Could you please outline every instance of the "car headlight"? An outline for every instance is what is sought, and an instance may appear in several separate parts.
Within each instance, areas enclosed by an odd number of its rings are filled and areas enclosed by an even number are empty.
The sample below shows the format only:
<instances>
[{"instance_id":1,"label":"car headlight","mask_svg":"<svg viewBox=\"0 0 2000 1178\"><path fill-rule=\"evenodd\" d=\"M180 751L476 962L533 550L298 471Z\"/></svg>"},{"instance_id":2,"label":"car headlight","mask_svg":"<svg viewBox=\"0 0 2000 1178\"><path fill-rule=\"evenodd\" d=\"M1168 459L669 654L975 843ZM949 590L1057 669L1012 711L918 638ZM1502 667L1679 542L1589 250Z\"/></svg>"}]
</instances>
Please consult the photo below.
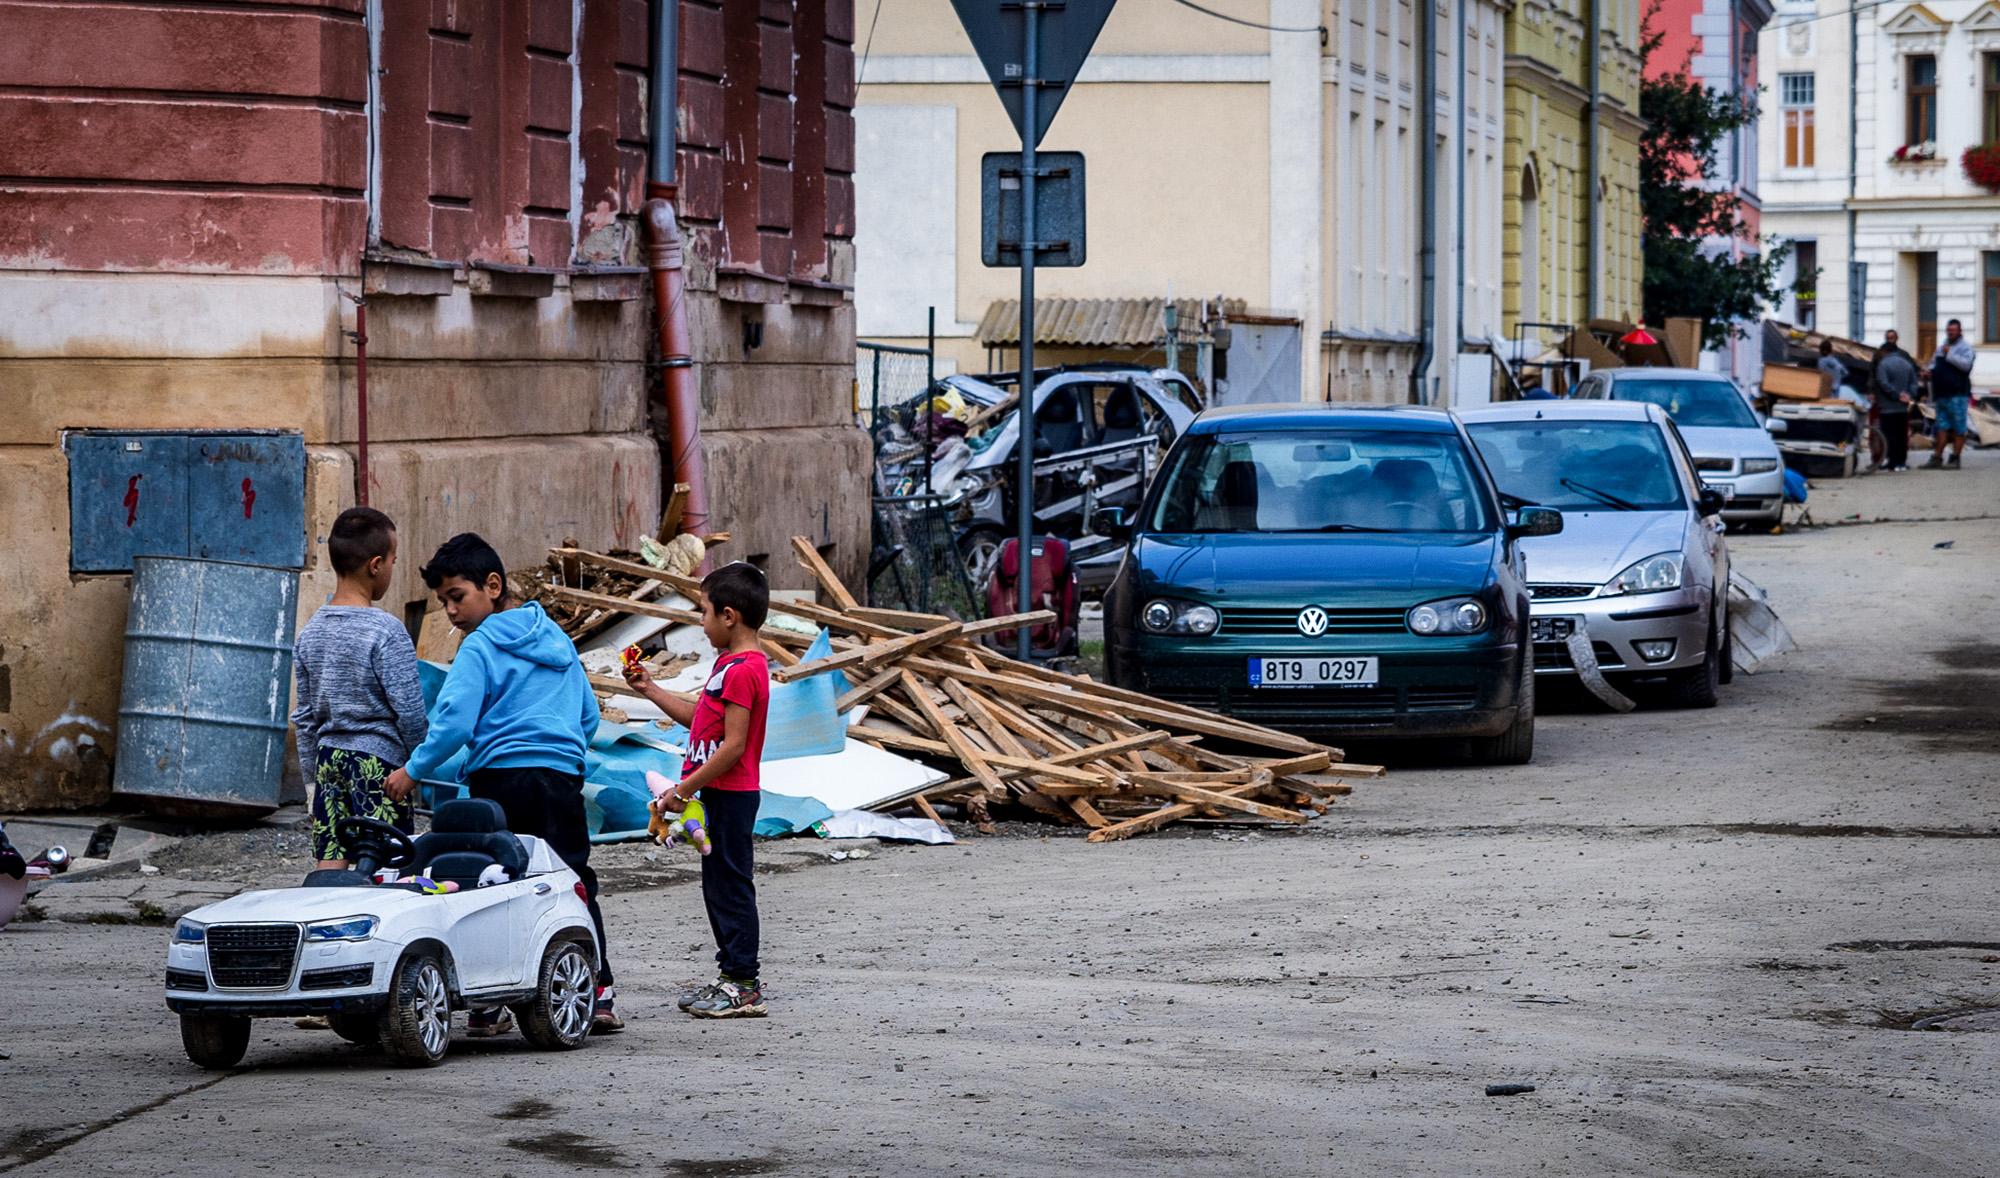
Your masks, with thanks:
<instances>
[{"instance_id":1,"label":"car headlight","mask_svg":"<svg viewBox=\"0 0 2000 1178\"><path fill-rule=\"evenodd\" d=\"M1779 460L1774 458L1747 458L1742 460L1742 471L1746 474L1768 473L1776 470L1779 465Z\"/></svg>"},{"instance_id":2,"label":"car headlight","mask_svg":"<svg viewBox=\"0 0 2000 1178\"><path fill-rule=\"evenodd\" d=\"M1683 556L1677 552L1668 552L1650 556L1632 564L1607 583L1604 590L1605 595L1652 593L1681 588L1683 577Z\"/></svg>"},{"instance_id":3,"label":"car headlight","mask_svg":"<svg viewBox=\"0 0 2000 1178\"><path fill-rule=\"evenodd\" d=\"M174 944L205 944L206 934L206 926L198 922L182 919L176 925L173 937Z\"/></svg>"},{"instance_id":4,"label":"car headlight","mask_svg":"<svg viewBox=\"0 0 2000 1178\"><path fill-rule=\"evenodd\" d=\"M1159 634L1185 634L1202 636L1214 633L1219 625L1219 615L1212 606L1172 599L1156 599L1147 603L1140 613L1140 623L1146 631Z\"/></svg>"},{"instance_id":5,"label":"car headlight","mask_svg":"<svg viewBox=\"0 0 2000 1178\"><path fill-rule=\"evenodd\" d=\"M1478 633L1485 628L1488 620L1486 608L1479 601L1469 598L1452 598L1418 605L1407 612L1406 621L1410 631L1421 636L1448 636Z\"/></svg>"},{"instance_id":6,"label":"car headlight","mask_svg":"<svg viewBox=\"0 0 2000 1178\"><path fill-rule=\"evenodd\" d=\"M305 938L308 942L358 941L370 938L380 924L375 916L352 916L337 919L312 923L307 926Z\"/></svg>"}]
</instances>

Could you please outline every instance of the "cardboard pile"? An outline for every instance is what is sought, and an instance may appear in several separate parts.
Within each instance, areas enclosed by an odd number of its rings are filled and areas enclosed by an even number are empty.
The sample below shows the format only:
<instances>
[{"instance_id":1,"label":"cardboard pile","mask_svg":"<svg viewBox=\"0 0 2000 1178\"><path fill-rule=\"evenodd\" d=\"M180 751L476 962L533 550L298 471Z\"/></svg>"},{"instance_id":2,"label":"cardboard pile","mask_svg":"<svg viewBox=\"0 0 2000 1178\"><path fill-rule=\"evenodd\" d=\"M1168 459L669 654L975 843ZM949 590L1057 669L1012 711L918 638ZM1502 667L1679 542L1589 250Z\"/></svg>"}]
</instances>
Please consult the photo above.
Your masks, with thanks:
<instances>
[{"instance_id":1,"label":"cardboard pile","mask_svg":"<svg viewBox=\"0 0 2000 1178\"><path fill-rule=\"evenodd\" d=\"M804 538L794 538L798 560L820 585L822 603L772 600L773 617L759 635L779 683L839 671L851 684L836 704L843 715L868 710L846 729L851 738L932 761L956 775L950 780L871 805L883 812L906 808L938 820L937 803L959 804L982 830L991 830L991 808L1005 803L1052 822L1089 827L1092 842L1117 840L1183 821L1302 825L1350 790L1349 778L1380 776L1380 767L1344 764L1342 752L1290 735L1008 658L975 640L1050 620L1046 611L971 621L862 606ZM564 568L652 580L692 601L700 591L696 579L621 559L562 547L550 559ZM614 596L554 583L549 596L583 610L699 623L694 610L629 596ZM832 655L803 663L798 652L813 641L799 620L832 632ZM617 694L627 690L621 680L593 675L593 686ZM1207 747L1211 741L1231 745L1231 753Z\"/></svg>"}]
</instances>

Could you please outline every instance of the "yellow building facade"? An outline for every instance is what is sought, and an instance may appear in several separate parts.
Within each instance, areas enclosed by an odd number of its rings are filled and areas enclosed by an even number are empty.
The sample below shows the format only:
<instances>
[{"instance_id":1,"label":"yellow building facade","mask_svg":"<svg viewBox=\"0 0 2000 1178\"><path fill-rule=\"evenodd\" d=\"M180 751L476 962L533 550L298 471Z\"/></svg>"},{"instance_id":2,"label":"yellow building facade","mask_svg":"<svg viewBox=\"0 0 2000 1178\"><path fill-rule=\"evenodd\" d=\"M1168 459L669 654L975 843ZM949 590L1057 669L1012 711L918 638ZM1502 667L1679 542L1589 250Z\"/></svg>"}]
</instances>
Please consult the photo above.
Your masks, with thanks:
<instances>
[{"instance_id":1,"label":"yellow building facade","mask_svg":"<svg viewBox=\"0 0 2000 1178\"><path fill-rule=\"evenodd\" d=\"M1643 269L1639 196L1639 148L1644 125L1639 116L1642 0L1519 0L1508 14L1506 27L1505 182L1503 209L1503 315L1510 332L1523 322L1573 324L1595 316L1635 321L1641 317ZM1592 69L1590 46L1594 31L1598 47L1596 78L1597 165L1593 198L1591 167ZM1527 334L1548 340L1554 332L1529 329Z\"/></svg>"}]
</instances>

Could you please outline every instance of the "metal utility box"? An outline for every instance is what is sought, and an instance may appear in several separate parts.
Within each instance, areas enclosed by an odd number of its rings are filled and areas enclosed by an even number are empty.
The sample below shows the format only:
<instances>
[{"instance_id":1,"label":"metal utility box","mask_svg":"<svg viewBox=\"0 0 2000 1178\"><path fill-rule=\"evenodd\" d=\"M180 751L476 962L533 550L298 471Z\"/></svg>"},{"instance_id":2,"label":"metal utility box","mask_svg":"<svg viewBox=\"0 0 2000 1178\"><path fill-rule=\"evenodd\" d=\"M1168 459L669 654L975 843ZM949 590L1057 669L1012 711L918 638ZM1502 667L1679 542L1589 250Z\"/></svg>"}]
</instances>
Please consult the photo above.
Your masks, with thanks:
<instances>
[{"instance_id":1,"label":"metal utility box","mask_svg":"<svg viewBox=\"0 0 2000 1178\"><path fill-rule=\"evenodd\" d=\"M74 431L64 436L70 479L71 571L78 573L131 572L136 556L159 556L222 560L284 568L302 568L305 555L305 452L302 434L269 432L166 433Z\"/></svg>"}]
</instances>

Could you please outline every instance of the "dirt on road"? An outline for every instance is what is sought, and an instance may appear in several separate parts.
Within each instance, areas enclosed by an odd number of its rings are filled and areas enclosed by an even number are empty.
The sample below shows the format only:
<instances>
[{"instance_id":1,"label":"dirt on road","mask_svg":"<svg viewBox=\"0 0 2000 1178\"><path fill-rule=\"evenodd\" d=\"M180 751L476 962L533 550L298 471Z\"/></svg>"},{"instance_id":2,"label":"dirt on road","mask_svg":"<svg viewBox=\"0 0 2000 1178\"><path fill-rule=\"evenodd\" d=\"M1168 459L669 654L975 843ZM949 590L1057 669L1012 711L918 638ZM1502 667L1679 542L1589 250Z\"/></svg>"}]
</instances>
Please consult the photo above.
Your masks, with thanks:
<instances>
[{"instance_id":1,"label":"dirt on road","mask_svg":"<svg viewBox=\"0 0 2000 1178\"><path fill-rule=\"evenodd\" d=\"M1300 833L1190 831L1095 847L1072 837L969 839L955 848L892 849L760 880L771 1018L694 1024L672 1009L680 985L711 967L698 890L684 882L606 894L627 1031L570 1054L536 1054L518 1039L456 1042L443 1068L406 1073L325 1033L260 1022L244 1069L216 1076L188 1065L160 995L163 930L40 922L0 932L0 963L12 978L0 1054L13 1098L0 1113L0 1170L106 1175L297 1173L664 1174L1992 1174L2000 1171L2000 1039L2000 972L2000 758L1994 754L2000 455L1968 452L1965 472L1869 477L1815 496L1815 516L1894 520L1731 540L1738 566L1766 587L1803 648L1774 670L1738 679L1713 711L1611 714L1577 700L1542 715L1535 763L1524 768L1402 767ZM1521 1095L1487 1096L1487 1085L1534 1085Z\"/></svg>"}]
</instances>

